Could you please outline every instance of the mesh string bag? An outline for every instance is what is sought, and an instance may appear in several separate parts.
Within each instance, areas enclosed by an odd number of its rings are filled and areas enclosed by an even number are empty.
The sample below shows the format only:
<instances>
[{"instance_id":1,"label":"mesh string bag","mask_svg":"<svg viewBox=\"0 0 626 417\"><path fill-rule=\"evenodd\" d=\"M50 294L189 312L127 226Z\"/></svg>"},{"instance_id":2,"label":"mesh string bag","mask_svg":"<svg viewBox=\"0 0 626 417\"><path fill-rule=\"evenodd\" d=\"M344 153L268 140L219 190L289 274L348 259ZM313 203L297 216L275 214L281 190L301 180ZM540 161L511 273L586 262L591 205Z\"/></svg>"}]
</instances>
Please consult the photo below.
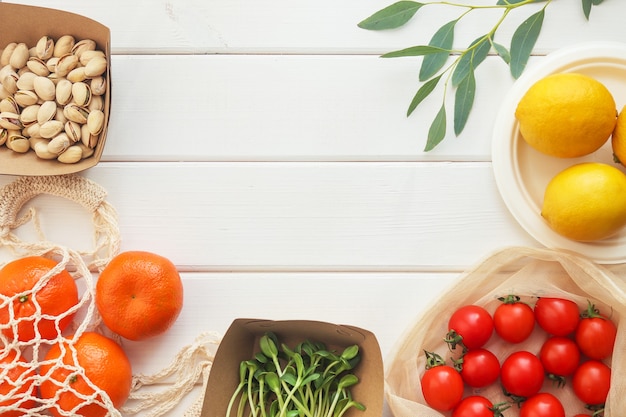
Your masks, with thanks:
<instances>
[{"instance_id":1,"label":"mesh string bag","mask_svg":"<svg viewBox=\"0 0 626 417\"><path fill-rule=\"evenodd\" d=\"M49 410L55 408L59 415L74 416L74 411L67 412L57 407L55 398L43 400L38 397L38 387L46 381L51 381L51 371L40 375L41 366L45 364L47 368L66 367L73 374L84 378L93 391L89 396L74 392L82 401L81 405L97 404L106 410L106 416L140 415L157 417L164 415L178 405L200 381L202 393L185 411L184 417L196 417L200 415L205 385L220 338L216 333L202 333L191 343L181 349L168 366L153 375L133 374L130 397L123 407L116 409L108 395L86 377L84 369L77 364L74 343L84 332L97 332L112 338L123 346L123 340L103 326L95 305L95 284L98 274L120 250L120 235L115 208L106 201L106 191L96 183L78 175L21 177L0 189L0 247L9 250L11 257L42 256L58 262L28 292L11 296L0 294L0 309L9 309L9 321L0 325L0 415L50 416ZM93 248L89 250L74 250L47 240L41 231L38 212L33 206L26 210L23 206L41 193L64 198L78 203L93 216ZM37 293L54 276L64 269L69 272L80 290L78 303L64 313L51 317L42 313L37 301ZM36 307L35 314L27 319L34 321L34 338L22 341L15 337L20 319L12 309L18 297L27 296ZM75 360L68 364L58 359L54 363L46 362L45 355L51 346L58 343L70 352ZM33 224L40 239L35 242L27 242L20 239L15 231L26 224ZM43 319L54 321L56 332L54 338L42 337L36 324ZM67 315L72 315L71 327L62 333L60 323ZM58 392L72 389L68 384L64 384Z\"/></svg>"},{"instance_id":2,"label":"mesh string bag","mask_svg":"<svg viewBox=\"0 0 626 417\"><path fill-rule=\"evenodd\" d=\"M449 358L453 355L443 340L447 332L448 319L455 310L464 304L476 304L485 307L491 314L501 302L497 298L513 294L520 296L521 300L533 305L538 297L561 297L575 301L582 312L590 300L602 312L609 315L618 328L613 355L605 361L612 369L611 388L606 402L604 416L621 417L626 409L626 385L621 377L626 370L626 354L622 348L626 342L625 320L626 312L626 284L620 276L624 273L624 265L601 266L578 254L560 250L511 247L493 253L456 279L448 289L419 315L407 329L391 353L385 375L385 393L390 409L395 417L443 417L449 414L437 411L427 405L422 394L420 380L425 368L425 350L440 354L450 364ZM501 363L513 351L523 350L538 353L547 335L536 327L529 339L519 344L510 344L494 336L485 346L497 356ZM551 392L561 399L567 415L591 414L575 396L569 379L563 388L549 382L544 383L542 391ZM470 392L486 396L495 404L507 401L500 384L496 384ZM515 405L503 412L508 417L519 416L519 408Z\"/></svg>"}]
</instances>

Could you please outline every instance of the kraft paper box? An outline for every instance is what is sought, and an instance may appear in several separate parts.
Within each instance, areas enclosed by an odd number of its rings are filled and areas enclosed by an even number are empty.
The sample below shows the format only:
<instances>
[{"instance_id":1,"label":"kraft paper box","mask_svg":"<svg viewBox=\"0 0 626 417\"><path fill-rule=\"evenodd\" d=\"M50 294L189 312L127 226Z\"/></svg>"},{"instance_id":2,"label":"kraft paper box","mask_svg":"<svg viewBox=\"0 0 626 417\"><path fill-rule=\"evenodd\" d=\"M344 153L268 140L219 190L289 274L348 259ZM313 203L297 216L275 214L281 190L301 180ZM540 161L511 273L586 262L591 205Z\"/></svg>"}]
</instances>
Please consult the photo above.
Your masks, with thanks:
<instances>
[{"instance_id":1,"label":"kraft paper box","mask_svg":"<svg viewBox=\"0 0 626 417\"><path fill-rule=\"evenodd\" d=\"M60 175L78 172L94 166L99 162L105 143L110 111L111 92L110 69L110 30L105 26L89 18L76 14L48 8L20 5L0 2L0 15L2 19L0 26L0 50L4 49L6 45L12 42L22 42L30 47L34 47L39 39L46 35L56 40L63 35L73 35L77 41L84 39L91 39L96 42L98 50L105 52L107 60L106 81L106 92L104 96L104 126L93 155L78 162L72 164L38 158L32 150L24 154L20 154L9 149L4 145L0 146L0 174L21 175Z\"/></svg>"},{"instance_id":2,"label":"kraft paper box","mask_svg":"<svg viewBox=\"0 0 626 417\"><path fill-rule=\"evenodd\" d=\"M280 342L292 347L306 340L325 343L327 349L341 352L345 348L355 344L359 346L360 362L352 371L359 379L358 383L351 387L352 398L364 404L367 410L363 411L353 408L346 413L345 417L378 417L382 415L384 396L384 372L379 344L372 332L355 327L316 321L296 320L278 321L242 318L234 321L226 333L218 348L210 373L205 395L201 417L225 417L228 403L239 382L239 366L242 361L252 359L259 350L259 338L269 331L275 333ZM236 408L230 414L236 415Z\"/></svg>"}]
</instances>

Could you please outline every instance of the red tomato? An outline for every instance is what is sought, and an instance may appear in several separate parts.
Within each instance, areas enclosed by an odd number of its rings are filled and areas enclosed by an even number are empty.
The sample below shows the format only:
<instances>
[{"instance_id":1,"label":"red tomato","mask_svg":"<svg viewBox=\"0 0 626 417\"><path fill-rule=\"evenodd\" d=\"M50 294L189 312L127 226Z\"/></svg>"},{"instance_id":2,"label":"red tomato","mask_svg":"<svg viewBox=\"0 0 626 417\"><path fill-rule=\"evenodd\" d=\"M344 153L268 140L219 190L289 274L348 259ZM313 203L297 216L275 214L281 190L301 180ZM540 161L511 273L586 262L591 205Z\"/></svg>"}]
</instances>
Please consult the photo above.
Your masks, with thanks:
<instances>
[{"instance_id":1,"label":"red tomato","mask_svg":"<svg viewBox=\"0 0 626 417\"><path fill-rule=\"evenodd\" d=\"M449 332L446 340L450 345L453 350L457 344L461 344L468 350L479 348L483 346L490 338L493 332L493 319L489 313L482 307L475 305L466 305L456 310L449 319L448 326Z\"/></svg>"},{"instance_id":2,"label":"red tomato","mask_svg":"<svg viewBox=\"0 0 626 417\"><path fill-rule=\"evenodd\" d=\"M604 404L610 388L611 369L602 362L595 360L590 360L580 365L572 377L572 384L574 392L579 399L586 404L594 406Z\"/></svg>"},{"instance_id":3,"label":"red tomato","mask_svg":"<svg viewBox=\"0 0 626 417\"><path fill-rule=\"evenodd\" d=\"M494 324L494 328L497 334L504 340L510 343L519 343L527 339L533 331L535 323L535 319L533 309L527 304L519 301L520 299L518 296L510 295L508 297L499 299L504 302L498 306L495 311L493 316Z\"/></svg>"},{"instance_id":4,"label":"red tomato","mask_svg":"<svg viewBox=\"0 0 626 417\"><path fill-rule=\"evenodd\" d=\"M575 340L583 354L592 359L601 360L608 357L612 354L617 333L617 329L615 325L611 320L600 315L593 305L590 303L587 311L583 313L582 318L575 332Z\"/></svg>"},{"instance_id":5,"label":"red tomato","mask_svg":"<svg viewBox=\"0 0 626 417\"><path fill-rule=\"evenodd\" d=\"M452 417L494 417L493 405L491 401L482 396L474 395L465 398L456 406L452 414Z\"/></svg>"},{"instance_id":6,"label":"red tomato","mask_svg":"<svg viewBox=\"0 0 626 417\"><path fill-rule=\"evenodd\" d=\"M549 393L538 393L522 403L519 416L522 417L565 417L565 411L561 402L553 395Z\"/></svg>"},{"instance_id":7,"label":"red tomato","mask_svg":"<svg viewBox=\"0 0 626 417\"><path fill-rule=\"evenodd\" d=\"M560 298L549 298L544 297L539 298L534 308L535 317L538 325L551 335L560 336L566 336L574 332L578 325L580 318L578 305L573 301Z\"/></svg>"},{"instance_id":8,"label":"red tomato","mask_svg":"<svg viewBox=\"0 0 626 417\"><path fill-rule=\"evenodd\" d=\"M546 372L557 377L565 377L573 374L579 365L580 359L580 352L576 343L571 339L559 336L554 336L547 339L542 346L539 355L541 361Z\"/></svg>"},{"instance_id":9,"label":"red tomato","mask_svg":"<svg viewBox=\"0 0 626 417\"><path fill-rule=\"evenodd\" d=\"M465 353L457 363L460 369L460 373L465 383L471 387L480 388L490 385L498 379L500 372L500 364L498 359L491 351L481 348L472 350Z\"/></svg>"},{"instance_id":10,"label":"red tomato","mask_svg":"<svg viewBox=\"0 0 626 417\"><path fill-rule=\"evenodd\" d=\"M543 384L545 371L539 358L535 355L527 351L516 351L509 355L502 364L501 369L501 381L504 388L508 394L520 397L530 397L538 393Z\"/></svg>"},{"instance_id":11,"label":"red tomato","mask_svg":"<svg viewBox=\"0 0 626 417\"><path fill-rule=\"evenodd\" d=\"M441 411L448 411L453 409L462 399L464 388L464 384L459 372L452 367L444 364L444 360L438 355L430 352L426 352L427 358L427 368L421 379L421 387L424 398L427 404L434 409Z\"/></svg>"}]
</instances>

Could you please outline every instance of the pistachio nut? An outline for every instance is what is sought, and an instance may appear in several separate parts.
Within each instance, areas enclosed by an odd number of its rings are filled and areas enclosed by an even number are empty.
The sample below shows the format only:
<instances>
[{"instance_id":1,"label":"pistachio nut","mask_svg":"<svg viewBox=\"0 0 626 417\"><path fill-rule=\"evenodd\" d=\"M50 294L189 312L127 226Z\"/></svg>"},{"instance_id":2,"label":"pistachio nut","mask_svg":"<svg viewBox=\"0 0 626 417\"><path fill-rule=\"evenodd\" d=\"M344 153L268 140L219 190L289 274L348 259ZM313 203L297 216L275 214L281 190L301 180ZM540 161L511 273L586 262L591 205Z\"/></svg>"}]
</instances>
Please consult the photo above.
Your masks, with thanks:
<instances>
[{"instance_id":1,"label":"pistachio nut","mask_svg":"<svg viewBox=\"0 0 626 417\"><path fill-rule=\"evenodd\" d=\"M68 73L66 77L69 81L74 82L78 82L85 81L87 78L84 71L84 67L80 66L75 68Z\"/></svg>"},{"instance_id":2,"label":"pistachio nut","mask_svg":"<svg viewBox=\"0 0 626 417\"><path fill-rule=\"evenodd\" d=\"M34 81L36 77L39 77L37 75L31 72L26 72L22 74L21 74L17 80L17 84L18 90L26 90L33 91L34 89Z\"/></svg>"},{"instance_id":3,"label":"pistachio nut","mask_svg":"<svg viewBox=\"0 0 626 417\"><path fill-rule=\"evenodd\" d=\"M33 80L33 85L35 93L44 101L56 99L56 87L52 80L46 77L42 76L38 76Z\"/></svg>"},{"instance_id":4,"label":"pistachio nut","mask_svg":"<svg viewBox=\"0 0 626 417\"><path fill-rule=\"evenodd\" d=\"M74 47L72 48L71 53L75 55L79 58L86 51L91 51L96 50L96 43L94 40L90 39L83 39L75 43Z\"/></svg>"},{"instance_id":5,"label":"pistachio nut","mask_svg":"<svg viewBox=\"0 0 626 417\"><path fill-rule=\"evenodd\" d=\"M81 142L86 146L90 148L95 148L98 142L98 136L91 134L87 125L85 124L81 126Z\"/></svg>"},{"instance_id":6,"label":"pistachio nut","mask_svg":"<svg viewBox=\"0 0 626 417\"><path fill-rule=\"evenodd\" d=\"M0 100L8 97L12 95L7 91L6 90L2 84L0 82Z\"/></svg>"},{"instance_id":7,"label":"pistachio nut","mask_svg":"<svg viewBox=\"0 0 626 417\"><path fill-rule=\"evenodd\" d=\"M37 75L42 76L49 76L50 72L45 62L41 59L37 57L30 57L26 64L29 70Z\"/></svg>"},{"instance_id":8,"label":"pistachio nut","mask_svg":"<svg viewBox=\"0 0 626 417\"><path fill-rule=\"evenodd\" d=\"M37 122L37 115L39 111L41 106L37 104L36 104L25 107L20 114L20 121L23 127L27 127L32 124Z\"/></svg>"},{"instance_id":9,"label":"pistachio nut","mask_svg":"<svg viewBox=\"0 0 626 417\"><path fill-rule=\"evenodd\" d=\"M93 58L98 57L106 58L106 56L104 52L100 50L96 50L92 51L84 51L81 55L79 59L81 65L86 66Z\"/></svg>"},{"instance_id":10,"label":"pistachio nut","mask_svg":"<svg viewBox=\"0 0 626 417\"><path fill-rule=\"evenodd\" d=\"M15 42L11 42L4 48L1 55L0 56L0 66L5 67L3 66L9 65L10 59L13 52L17 45L17 43Z\"/></svg>"},{"instance_id":11,"label":"pistachio nut","mask_svg":"<svg viewBox=\"0 0 626 417\"><path fill-rule=\"evenodd\" d=\"M4 76L0 80L8 93L13 94L18 90L17 82L20 76L14 71L6 71Z\"/></svg>"},{"instance_id":12,"label":"pistachio nut","mask_svg":"<svg viewBox=\"0 0 626 417\"><path fill-rule=\"evenodd\" d=\"M57 105L55 101L50 100L48 101L44 101L39 107L36 120L38 124L43 124L53 119L56 115L57 109Z\"/></svg>"},{"instance_id":13,"label":"pistachio nut","mask_svg":"<svg viewBox=\"0 0 626 417\"><path fill-rule=\"evenodd\" d=\"M18 105L13 96L7 96L7 97L0 100L0 112L8 112L19 113L20 109Z\"/></svg>"},{"instance_id":14,"label":"pistachio nut","mask_svg":"<svg viewBox=\"0 0 626 417\"><path fill-rule=\"evenodd\" d=\"M72 85L72 94L74 103L81 107L85 107L88 106L91 100L91 91L90 87L87 83L81 82L77 82Z\"/></svg>"},{"instance_id":15,"label":"pistachio nut","mask_svg":"<svg viewBox=\"0 0 626 417\"><path fill-rule=\"evenodd\" d=\"M77 67L79 62L77 57L69 52L64 55L60 56L56 64L55 71L57 75L65 77L72 70Z\"/></svg>"},{"instance_id":16,"label":"pistachio nut","mask_svg":"<svg viewBox=\"0 0 626 417\"><path fill-rule=\"evenodd\" d=\"M53 56L54 48L54 40L50 37L44 34L38 41L35 47L36 56L42 60L47 60Z\"/></svg>"},{"instance_id":17,"label":"pistachio nut","mask_svg":"<svg viewBox=\"0 0 626 417\"><path fill-rule=\"evenodd\" d=\"M85 108L81 107L74 103L70 103L64 107L63 112L65 116L68 120L74 121L80 124L86 124L89 111Z\"/></svg>"},{"instance_id":18,"label":"pistachio nut","mask_svg":"<svg viewBox=\"0 0 626 417\"><path fill-rule=\"evenodd\" d=\"M59 57L51 57L45 61L46 63L47 68L49 69L50 73L55 73L56 69L56 66L59 60Z\"/></svg>"},{"instance_id":19,"label":"pistachio nut","mask_svg":"<svg viewBox=\"0 0 626 417\"><path fill-rule=\"evenodd\" d=\"M71 53L72 49L76 43L75 38L71 35L64 35L59 37L54 45L53 56L60 57Z\"/></svg>"},{"instance_id":20,"label":"pistachio nut","mask_svg":"<svg viewBox=\"0 0 626 417\"><path fill-rule=\"evenodd\" d=\"M32 138L41 138L40 133L40 126L42 126L38 123L34 123L27 126L23 128L25 129L22 129L22 134L27 137Z\"/></svg>"},{"instance_id":21,"label":"pistachio nut","mask_svg":"<svg viewBox=\"0 0 626 417\"><path fill-rule=\"evenodd\" d=\"M100 76L106 72L107 66L107 61L105 57L100 56L96 56L90 60L85 66L85 75L89 78Z\"/></svg>"},{"instance_id":22,"label":"pistachio nut","mask_svg":"<svg viewBox=\"0 0 626 417\"><path fill-rule=\"evenodd\" d=\"M30 55L28 46L24 43L20 41L15 47L9 59L9 63L13 68L18 69L25 67Z\"/></svg>"},{"instance_id":23,"label":"pistachio nut","mask_svg":"<svg viewBox=\"0 0 626 417\"><path fill-rule=\"evenodd\" d=\"M70 164L78 162L82 159L83 151L80 146L75 145L69 147L58 156L57 160L60 162Z\"/></svg>"},{"instance_id":24,"label":"pistachio nut","mask_svg":"<svg viewBox=\"0 0 626 417\"><path fill-rule=\"evenodd\" d=\"M58 120L50 120L40 125L39 135L44 138L49 139L53 138L59 134L64 131L64 123Z\"/></svg>"},{"instance_id":25,"label":"pistachio nut","mask_svg":"<svg viewBox=\"0 0 626 417\"><path fill-rule=\"evenodd\" d=\"M29 105L36 104L39 100L39 98L34 91L28 90L19 90L14 94L14 98L20 107L25 107Z\"/></svg>"},{"instance_id":26,"label":"pistachio nut","mask_svg":"<svg viewBox=\"0 0 626 417\"><path fill-rule=\"evenodd\" d=\"M22 135L20 131L10 131L7 138L6 145L9 149L19 153L26 153L30 148L30 143L28 139Z\"/></svg>"},{"instance_id":27,"label":"pistachio nut","mask_svg":"<svg viewBox=\"0 0 626 417\"><path fill-rule=\"evenodd\" d=\"M104 110L104 101L102 96L98 95L92 95L91 101L88 107L89 112L96 110ZM93 89L92 92L93 94Z\"/></svg>"},{"instance_id":28,"label":"pistachio nut","mask_svg":"<svg viewBox=\"0 0 626 417\"><path fill-rule=\"evenodd\" d=\"M56 101L59 105L64 106L70 102L72 98L72 84L69 80L65 79L60 79L56 85Z\"/></svg>"},{"instance_id":29,"label":"pistachio nut","mask_svg":"<svg viewBox=\"0 0 626 417\"><path fill-rule=\"evenodd\" d=\"M62 153L69 147L70 147L71 143L69 139L65 133L60 133L51 139L48 143L48 151L58 155Z\"/></svg>"},{"instance_id":30,"label":"pistachio nut","mask_svg":"<svg viewBox=\"0 0 626 417\"><path fill-rule=\"evenodd\" d=\"M81 125L75 122L71 121L68 120L64 125L64 130L71 142L76 143L74 142L79 142L81 139Z\"/></svg>"},{"instance_id":31,"label":"pistachio nut","mask_svg":"<svg viewBox=\"0 0 626 417\"><path fill-rule=\"evenodd\" d=\"M20 121L20 115L16 113L10 112L0 112L0 127L10 130L19 130L23 127Z\"/></svg>"},{"instance_id":32,"label":"pistachio nut","mask_svg":"<svg viewBox=\"0 0 626 417\"><path fill-rule=\"evenodd\" d=\"M68 120L64 113L64 108L62 107L57 107L56 114L54 118L54 119L59 121L65 124Z\"/></svg>"},{"instance_id":33,"label":"pistachio nut","mask_svg":"<svg viewBox=\"0 0 626 417\"><path fill-rule=\"evenodd\" d=\"M72 146L77 146L81 149L82 153L82 159L85 159L93 155L95 151L94 148L86 146L81 142L79 142Z\"/></svg>"},{"instance_id":34,"label":"pistachio nut","mask_svg":"<svg viewBox=\"0 0 626 417\"><path fill-rule=\"evenodd\" d=\"M99 96L104 95L106 91L107 87L106 80L103 76L97 76L99 77L95 77L91 78L90 85L92 93L92 95Z\"/></svg>"},{"instance_id":35,"label":"pistachio nut","mask_svg":"<svg viewBox=\"0 0 626 417\"><path fill-rule=\"evenodd\" d=\"M9 132L7 129L1 128L0 129L0 146L4 145L6 143L8 136Z\"/></svg>"},{"instance_id":36,"label":"pistachio nut","mask_svg":"<svg viewBox=\"0 0 626 417\"><path fill-rule=\"evenodd\" d=\"M35 152L35 153L39 158L48 160L55 159L59 156L58 155L49 151L48 148L48 140L42 139L31 143L31 147Z\"/></svg>"},{"instance_id":37,"label":"pistachio nut","mask_svg":"<svg viewBox=\"0 0 626 417\"><path fill-rule=\"evenodd\" d=\"M93 135L99 135L104 127L104 122L105 118L104 113L100 110L95 110L90 112L87 119L87 123L89 132Z\"/></svg>"}]
</instances>

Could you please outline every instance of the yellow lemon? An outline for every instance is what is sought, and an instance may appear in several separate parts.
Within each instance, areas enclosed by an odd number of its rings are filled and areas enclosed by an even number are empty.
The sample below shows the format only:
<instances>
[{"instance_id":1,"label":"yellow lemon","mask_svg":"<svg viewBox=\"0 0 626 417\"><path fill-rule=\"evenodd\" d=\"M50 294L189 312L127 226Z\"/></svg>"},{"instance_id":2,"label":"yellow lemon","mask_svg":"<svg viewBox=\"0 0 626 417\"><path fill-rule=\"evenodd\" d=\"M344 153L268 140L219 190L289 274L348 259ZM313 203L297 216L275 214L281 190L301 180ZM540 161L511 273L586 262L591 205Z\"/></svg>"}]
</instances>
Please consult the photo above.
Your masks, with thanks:
<instances>
[{"instance_id":1,"label":"yellow lemon","mask_svg":"<svg viewBox=\"0 0 626 417\"><path fill-rule=\"evenodd\" d=\"M617 168L608 164L595 162L586 162L571 166L560 172L552 178L545 190L541 214L553 230L570 239L580 241L593 241L606 238L614 234L626 225L626 175Z\"/></svg>"},{"instance_id":2,"label":"yellow lemon","mask_svg":"<svg viewBox=\"0 0 626 417\"><path fill-rule=\"evenodd\" d=\"M626 106L624 106L619 114L615 128L613 132L611 143L612 143L612 148L615 161L621 164L626 166Z\"/></svg>"},{"instance_id":3,"label":"yellow lemon","mask_svg":"<svg viewBox=\"0 0 626 417\"><path fill-rule=\"evenodd\" d=\"M518 104L515 115L519 123L520 134L528 144L539 152L552 156L563 158L579 157L593 152L600 148L610 137L616 124L616 105L612 94L601 82L587 75L576 73L557 73L540 79L528 89Z\"/></svg>"}]
</instances>

